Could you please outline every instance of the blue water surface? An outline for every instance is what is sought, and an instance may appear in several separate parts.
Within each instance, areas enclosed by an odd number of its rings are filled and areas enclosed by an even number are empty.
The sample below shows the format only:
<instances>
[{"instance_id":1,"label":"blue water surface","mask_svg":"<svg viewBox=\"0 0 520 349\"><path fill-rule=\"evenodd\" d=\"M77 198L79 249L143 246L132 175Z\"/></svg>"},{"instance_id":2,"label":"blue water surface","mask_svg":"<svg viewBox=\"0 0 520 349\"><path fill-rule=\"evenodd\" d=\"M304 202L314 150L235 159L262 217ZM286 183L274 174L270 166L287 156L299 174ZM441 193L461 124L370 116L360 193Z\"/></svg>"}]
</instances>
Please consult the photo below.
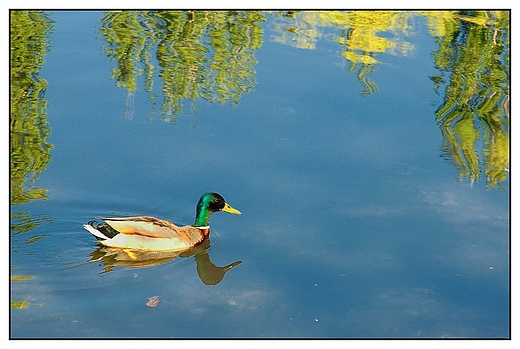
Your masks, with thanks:
<instances>
[{"instance_id":1,"label":"blue water surface","mask_svg":"<svg viewBox=\"0 0 520 349\"><path fill-rule=\"evenodd\" d=\"M16 338L45 337L238 338L291 337L348 338L509 337L509 184L503 190L486 188L483 182L458 181L458 171L441 156L442 135L433 113L442 101L442 91L435 92L429 77L437 74L430 54L437 49L423 19L415 18L414 34L406 39L416 46L412 54L405 56L380 53L381 64L370 76L377 84L378 92L362 97L363 86L344 62L337 43L323 39L310 51L272 41L272 16L264 24L264 42L256 52L256 83L254 91L243 95L236 106L198 101L194 112L187 107L174 123L162 120L151 108L150 95L139 88L129 103L128 92L109 79L114 65L102 52L103 41L99 33L101 12L57 12L49 14L56 27L49 36L51 46L40 74L48 83L46 94L52 160L35 184L48 190L48 199L11 207L12 211L26 211L41 224L29 233L11 236L11 275L35 275L30 281L11 283L11 300L31 303L24 309L11 309L11 337ZM227 273L220 284L209 286L200 281L193 256L147 268L115 267L106 273L101 262L87 262L98 245L82 225L99 215L149 215L186 225L193 222L197 199L206 191L220 192L229 204L242 212L241 217L218 212L212 216L211 261L219 267L239 260L243 263ZM148 297L161 296L157 308L145 307ZM28 237L40 237L36 243L27 243Z\"/></svg>"}]
</instances>

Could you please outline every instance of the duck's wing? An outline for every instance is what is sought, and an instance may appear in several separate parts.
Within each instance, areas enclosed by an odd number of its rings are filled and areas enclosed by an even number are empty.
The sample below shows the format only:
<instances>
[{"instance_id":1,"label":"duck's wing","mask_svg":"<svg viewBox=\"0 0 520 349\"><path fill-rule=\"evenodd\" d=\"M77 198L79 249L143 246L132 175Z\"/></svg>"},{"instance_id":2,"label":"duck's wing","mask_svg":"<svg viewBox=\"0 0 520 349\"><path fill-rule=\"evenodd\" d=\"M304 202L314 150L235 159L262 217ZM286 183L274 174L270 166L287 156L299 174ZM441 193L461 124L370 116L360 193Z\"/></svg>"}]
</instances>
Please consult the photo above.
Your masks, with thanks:
<instances>
[{"instance_id":1,"label":"duck's wing","mask_svg":"<svg viewBox=\"0 0 520 349\"><path fill-rule=\"evenodd\" d=\"M184 240L189 237L185 236L184 227L179 227L169 221L157 219L153 217L140 216L138 217L104 218L98 217L103 220L115 230L122 234L129 235L138 235L153 238L180 238Z\"/></svg>"}]
</instances>

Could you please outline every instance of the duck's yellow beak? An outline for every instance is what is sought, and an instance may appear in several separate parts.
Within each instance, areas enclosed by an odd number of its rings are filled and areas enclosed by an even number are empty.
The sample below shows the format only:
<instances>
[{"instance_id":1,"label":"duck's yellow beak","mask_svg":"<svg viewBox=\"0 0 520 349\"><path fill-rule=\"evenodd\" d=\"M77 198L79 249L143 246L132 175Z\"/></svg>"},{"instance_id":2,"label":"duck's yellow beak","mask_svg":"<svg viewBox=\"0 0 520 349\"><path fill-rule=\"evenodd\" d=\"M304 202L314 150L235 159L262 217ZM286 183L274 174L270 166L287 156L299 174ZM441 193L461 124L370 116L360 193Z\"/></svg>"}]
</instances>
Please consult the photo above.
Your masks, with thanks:
<instances>
[{"instance_id":1,"label":"duck's yellow beak","mask_svg":"<svg viewBox=\"0 0 520 349\"><path fill-rule=\"evenodd\" d=\"M222 211L227 212L232 214L236 214L240 215L241 213L241 212L233 208L229 205L226 202L225 205L223 209L222 210Z\"/></svg>"}]
</instances>

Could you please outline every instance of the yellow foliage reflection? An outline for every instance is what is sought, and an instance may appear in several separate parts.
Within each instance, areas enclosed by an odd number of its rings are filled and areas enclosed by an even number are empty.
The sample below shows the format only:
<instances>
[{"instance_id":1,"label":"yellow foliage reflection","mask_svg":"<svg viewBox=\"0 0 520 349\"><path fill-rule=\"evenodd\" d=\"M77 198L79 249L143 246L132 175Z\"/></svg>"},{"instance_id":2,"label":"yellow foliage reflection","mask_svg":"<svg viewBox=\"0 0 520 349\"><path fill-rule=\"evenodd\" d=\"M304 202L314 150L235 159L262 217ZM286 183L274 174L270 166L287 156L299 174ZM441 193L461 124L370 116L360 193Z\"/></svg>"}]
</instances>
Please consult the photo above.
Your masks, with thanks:
<instances>
[{"instance_id":1,"label":"yellow foliage reflection","mask_svg":"<svg viewBox=\"0 0 520 349\"><path fill-rule=\"evenodd\" d=\"M12 301L10 302L11 308L16 309L23 309L27 308L30 304L30 302L26 301Z\"/></svg>"},{"instance_id":2,"label":"yellow foliage reflection","mask_svg":"<svg viewBox=\"0 0 520 349\"><path fill-rule=\"evenodd\" d=\"M16 276L11 276L10 281L13 282L25 282L36 278L36 276L30 275L20 275ZM10 304L11 308L16 309L23 309L27 308L30 304L31 303L25 300L23 301L11 301Z\"/></svg>"},{"instance_id":3,"label":"yellow foliage reflection","mask_svg":"<svg viewBox=\"0 0 520 349\"><path fill-rule=\"evenodd\" d=\"M314 49L318 40L323 39L338 42L342 48L341 54L350 64L349 70L352 72L358 69L358 78L364 87L363 97L377 91L377 86L372 80L368 79L368 75L377 69L377 64L381 63L377 57L378 53L386 53L396 55L407 55L414 49L413 45L400 37L411 34L413 19L413 12L381 11L308 11L296 12L292 11L279 14L274 28L276 32L275 41L284 44L303 49ZM385 37L380 35L384 33Z\"/></svg>"},{"instance_id":4,"label":"yellow foliage reflection","mask_svg":"<svg viewBox=\"0 0 520 349\"><path fill-rule=\"evenodd\" d=\"M12 281L10 282L22 282L30 280L36 278L36 276L30 275L21 275L17 276L11 276L10 280Z\"/></svg>"}]
</instances>

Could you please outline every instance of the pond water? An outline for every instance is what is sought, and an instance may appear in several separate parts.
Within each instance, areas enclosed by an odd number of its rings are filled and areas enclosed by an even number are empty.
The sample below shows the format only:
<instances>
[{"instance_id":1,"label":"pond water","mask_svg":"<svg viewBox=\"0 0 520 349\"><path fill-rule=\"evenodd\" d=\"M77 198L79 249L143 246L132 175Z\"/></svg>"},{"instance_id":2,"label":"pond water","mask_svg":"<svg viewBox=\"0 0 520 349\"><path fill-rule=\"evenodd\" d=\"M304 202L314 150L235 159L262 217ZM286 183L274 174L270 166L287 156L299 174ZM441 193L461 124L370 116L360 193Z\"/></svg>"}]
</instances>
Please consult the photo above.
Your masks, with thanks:
<instances>
[{"instance_id":1,"label":"pond water","mask_svg":"<svg viewBox=\"0 0 520 349\"><path fill-rule=\"evenodd\" d=\"M33 13L11 12L11 25L20 35L10 43L20 52L12 56L11 132L10 337L17 338L438 338L443 337L504 338L510 337L509 130L509 13L403 12L194 12L119 13L90 11ZM191 225L201 193L216 191L243 215L213 214L210 242L184 254L135 261L101 249L82 225L98 216L152 216Z\"/></svg>"}]
</instances>

